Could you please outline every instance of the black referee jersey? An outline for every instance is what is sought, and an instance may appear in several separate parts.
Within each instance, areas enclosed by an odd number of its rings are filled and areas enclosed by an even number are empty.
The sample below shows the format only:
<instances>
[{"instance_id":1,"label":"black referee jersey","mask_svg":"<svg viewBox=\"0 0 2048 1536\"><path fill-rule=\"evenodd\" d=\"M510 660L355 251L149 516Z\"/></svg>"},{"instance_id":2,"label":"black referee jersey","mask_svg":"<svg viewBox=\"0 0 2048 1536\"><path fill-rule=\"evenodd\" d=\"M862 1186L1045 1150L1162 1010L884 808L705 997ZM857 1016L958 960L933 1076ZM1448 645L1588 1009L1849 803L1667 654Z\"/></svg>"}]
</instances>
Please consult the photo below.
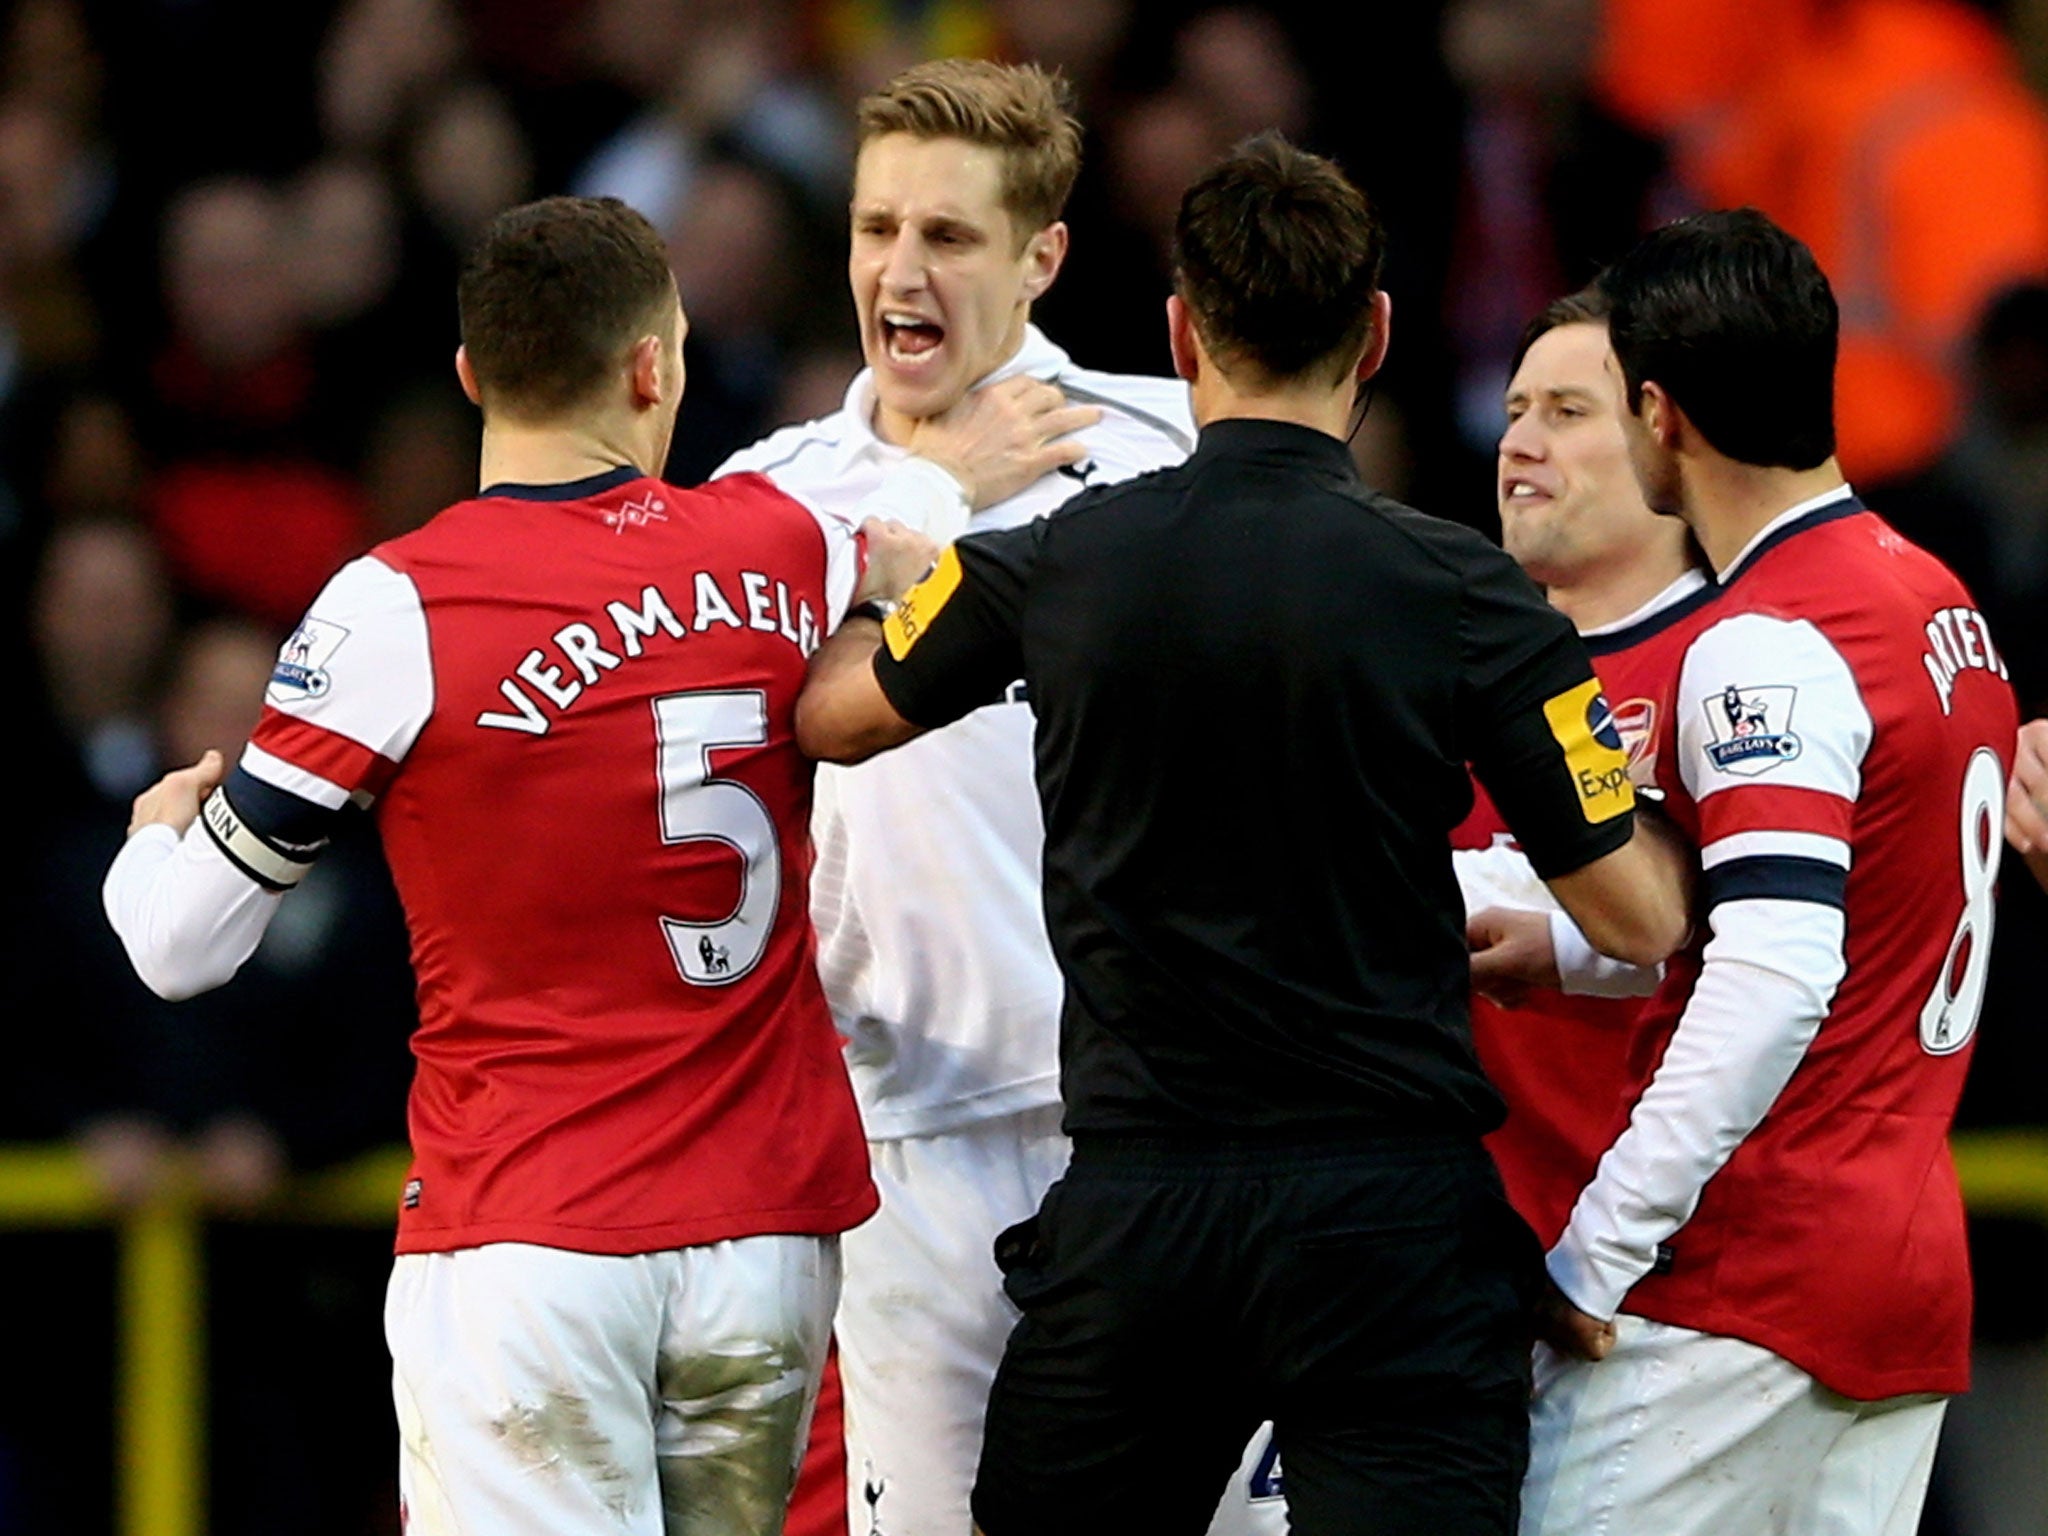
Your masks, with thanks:
<instances>
[{"instance_id":1,"label":"black referee jersey","mask_svg":"<svg viewBox=\"0 0 2048 1536\"><path fill-rule=\"evenodd\" d=\"M1542 875L1565 874L1626 843L1633 823L1624 754L1579 638L1503 551L1465 528L1420 514L1364 487L1342 442L1309 427L1234 418L1209 424L1184 465L1083 494L1043 521L961 539L887 623L875 675L897 711L922 727L946 724L1024 680L1037 718L1036 769L1046 821L1044 888L1050 938L1066 983L1061 1057L1068 1132L1285 1136L1488 1131L1504 1113L1469 1044L1467 948L1447 836L1470 808L1470 761Z\"/></svg>"}]
</instances>

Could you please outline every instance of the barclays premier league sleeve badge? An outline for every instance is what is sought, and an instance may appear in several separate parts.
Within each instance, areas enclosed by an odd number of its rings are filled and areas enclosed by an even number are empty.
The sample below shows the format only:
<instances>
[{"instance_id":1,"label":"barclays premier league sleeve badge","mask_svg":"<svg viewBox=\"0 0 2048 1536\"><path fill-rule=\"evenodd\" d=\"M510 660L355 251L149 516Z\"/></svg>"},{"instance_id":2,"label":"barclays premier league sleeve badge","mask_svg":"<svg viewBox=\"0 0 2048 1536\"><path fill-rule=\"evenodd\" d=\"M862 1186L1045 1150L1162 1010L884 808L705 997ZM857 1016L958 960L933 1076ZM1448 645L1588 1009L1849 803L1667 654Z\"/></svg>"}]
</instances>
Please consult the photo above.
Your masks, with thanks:
<instances>
[{"instance_id":1,"label":"barclays premier league sleeve badge","mask_svg":"<svg viewBox=\"0 0 2048 1536\"><path fill-rule=\"evenodd\" d=\"M285 707L324 697L333 684L326 665L351 632L346 627L308 615L282 646L265 697L274 706Z\"/></svg>"},{"instance_id":2,"label":"barclays premier league sleeve badge","mask_svg":"<svg viewBox=\"0 0 2048 1536\"><path fill-rule=\"evenodd\" d=\"M1801 755L1801 740L1790 728L1798 689L1789 685L1741 687L1732 684L1702 701L1712 739L1703 749L1714 767L1725 774L1755 776Z\"/></svg>"}]
</instances>

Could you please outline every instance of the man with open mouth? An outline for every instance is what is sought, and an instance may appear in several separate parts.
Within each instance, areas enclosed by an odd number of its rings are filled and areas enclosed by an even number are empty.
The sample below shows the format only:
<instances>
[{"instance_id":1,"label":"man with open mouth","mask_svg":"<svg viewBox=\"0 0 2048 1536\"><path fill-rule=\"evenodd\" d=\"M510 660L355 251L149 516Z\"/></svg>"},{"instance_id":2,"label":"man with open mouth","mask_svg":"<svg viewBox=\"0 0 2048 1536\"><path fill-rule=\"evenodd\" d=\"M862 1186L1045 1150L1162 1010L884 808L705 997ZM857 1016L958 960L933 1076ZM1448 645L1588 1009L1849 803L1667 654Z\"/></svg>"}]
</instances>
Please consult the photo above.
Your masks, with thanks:
<instances>
[{"instance_id":1,"label":"man with open mouth","mask_svg":"<svg viewBox=\"0 0 2048 1536\"><path fill-rule=\"evenodd\" d=\"M996 1234L1031 1215L1068 1160L1057 1080L1061 981L1046 936L1039 891L1043 833L1032 774L1032 715L1018 686L1006 698L873 765L819 770L813 908L827 993L850 1044L850 1061L883 1205L846 1247L848 1277L837 1325L846 1393L852 1530L903 1536L964 1532L989 1383L1017 1313L1003 1293L992 1251ZM929 533L938 538L1031 523L1083 490L1181 462L1195 442L1187 388L1179 381L1081 369L1029 322L1031 308L1056 279L1069 247L1061 212L1079 166L1080 131L1056 80L1035 68L948 59L911 68L860 104L848 271L866 364L838 413L781 431L733 458L722 472L760 471L796 495L852 504L978 388L1065 441L1069 461L1019 494ZM1282 1531L1285 1517L1268 1437L1261 1432L1222 1506L1217 1531Z\"/></svg>"}]
</instances>

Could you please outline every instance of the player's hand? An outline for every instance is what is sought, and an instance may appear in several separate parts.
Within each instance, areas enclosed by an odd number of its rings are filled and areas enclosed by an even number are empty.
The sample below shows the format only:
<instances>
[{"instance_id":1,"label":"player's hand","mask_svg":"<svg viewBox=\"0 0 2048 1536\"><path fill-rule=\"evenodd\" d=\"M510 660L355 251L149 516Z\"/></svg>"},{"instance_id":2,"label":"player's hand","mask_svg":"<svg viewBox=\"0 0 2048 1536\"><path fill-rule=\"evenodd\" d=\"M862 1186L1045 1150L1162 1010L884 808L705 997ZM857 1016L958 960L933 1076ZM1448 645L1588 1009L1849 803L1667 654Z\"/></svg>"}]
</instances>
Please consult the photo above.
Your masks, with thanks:
<instances>
[{"instance_id":1,"label":"player's hand","mask_svg":"<svg viewBox=\"0 0 2048 1536\"><path fill-rule=\"evenodd\" d=\"M2048 850L2048 719L2027 722L2020 728L2006 806L2005 835L2015 849L2025 855Z\"/></svg>"},{"instance_id":2,"label":"player's hand","mask_svg":"<svg viewBox=\"0 0 2048 1536\"><path fill-rule=\"evenodd\" d=\"M929 537L897 521L869 518L860 526L867 550L867 563L863 578L853 597L856 603L878 598L897 599L927 573L938 556L939 546Z\"/></svg>"},{"instance_id":3,"label":"player's hand","mask_svg":"<svg viewBox=\"0 0 2048 1536\"><path fill-rule=\"evenodd\" d=\"M1085 446L1071 435L1101 420L1100 407L1070 406L1056 385L1021 374L973 391L948 411L916 423L907 446L912 453L941 465L961 483L971 506L977 509L1005 500L1060 467L1078 463L1087 456Z\"/></svg>"},{"instance_id":4,"label":"player's hand","mask_svg":"<svg viewBox=\"0 0 2048 1536\"><path fill-rule=\"evenodd\" d=\"M127 832L131 836L145 826L155 824L168 825L181 836L197 817L202 802L222 781L225 771L224 758L218 750L208 749L197 763L167 774L134 800Z\"/></svg>"},{"instance_id":5,"label":"player's hand","mask_svg":"<svg viewBox=\"0 0 2048 1536\"><path fill-rule=\"evenodd\" d=\"M1578 1309L1553 1282L1547 1280L1545 1292L1536 1309L1537 1336L1566 1357L1586 1361L1600 1361L1610 1353L1616 1341L1615 1323L1602 1321Z\"/></svg>"},{"instance_id":6,"label":"player's hand","mask_svg":"<svg viewBox=\"0 0 2048 1536\"><path fill-rule=\"evenodd\" d=\"M1484 909L1467 917L1467 934L1473 988L1502 1006L1514 1007L1524 1000L1531 987L1558 989L1561 985L1546 912L1497 907Z\"/></svg>"}]
</instances>

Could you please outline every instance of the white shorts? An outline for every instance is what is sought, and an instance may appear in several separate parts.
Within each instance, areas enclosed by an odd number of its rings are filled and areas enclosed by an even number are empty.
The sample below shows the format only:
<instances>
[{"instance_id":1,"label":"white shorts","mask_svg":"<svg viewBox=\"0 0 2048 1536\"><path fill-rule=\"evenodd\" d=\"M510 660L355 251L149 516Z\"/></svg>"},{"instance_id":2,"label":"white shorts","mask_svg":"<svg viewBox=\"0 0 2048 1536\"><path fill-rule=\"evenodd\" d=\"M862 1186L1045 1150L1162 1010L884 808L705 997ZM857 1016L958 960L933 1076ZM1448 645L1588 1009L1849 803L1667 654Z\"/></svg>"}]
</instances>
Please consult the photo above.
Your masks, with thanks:
<instances>
[{"instance_id":1,"label":"white shorts","mask_svg":"<svg viewBox=\"0 0 2048 1536\"><path fill-rule=\"evenodd\" d=\"M979 1457L986 1403L998 1362L1019 1314L1003 1292L992 1250L997 1233L1035 1214L1049 1185L1064 1172L1070 1150L1055 1105L934 1135L870 1143L872 1170L882 1201L877 1216L844 1236L846 1278L836 1327L846 1403L849 1519L852 1536L962 1536L971 1529L969 1497ZM1286 1518L1266 1426L1255 1438L1219 1509L1213 1536L1285 1536Z\"/></svg>"},{"instance_id":2,"label":"white shorts","mask_svg":"<svg viewBox=\"0 0 2048 1536\"><path fill-rule=\"evenodd\" d=\"M774 1536L779 1533L817 1390L840 1273L836 1238L763 1236L619 1258L508 1242L448 1253L402 1255L395 1261L385 1311L401 1440L400 1491L409 1536Z\"/></svg>"},{"instance_id":3,"label":"white shorts","mask_svg":"<svg viewBox=\"0 0 2048 1536\"><path fill-rule=\"evenodd\" d=\"M1523 1493L1523 1536L1915 1536L1947 1399L1927 1393L1862 1403L1833 1393L1790 1362L1753 1344L1624 1315L1618 1318L1616 1348L1598 1364L1568 1360L1540 1344L1537 1349L1530 1466Z\"/></svg>"}]
</instances>

